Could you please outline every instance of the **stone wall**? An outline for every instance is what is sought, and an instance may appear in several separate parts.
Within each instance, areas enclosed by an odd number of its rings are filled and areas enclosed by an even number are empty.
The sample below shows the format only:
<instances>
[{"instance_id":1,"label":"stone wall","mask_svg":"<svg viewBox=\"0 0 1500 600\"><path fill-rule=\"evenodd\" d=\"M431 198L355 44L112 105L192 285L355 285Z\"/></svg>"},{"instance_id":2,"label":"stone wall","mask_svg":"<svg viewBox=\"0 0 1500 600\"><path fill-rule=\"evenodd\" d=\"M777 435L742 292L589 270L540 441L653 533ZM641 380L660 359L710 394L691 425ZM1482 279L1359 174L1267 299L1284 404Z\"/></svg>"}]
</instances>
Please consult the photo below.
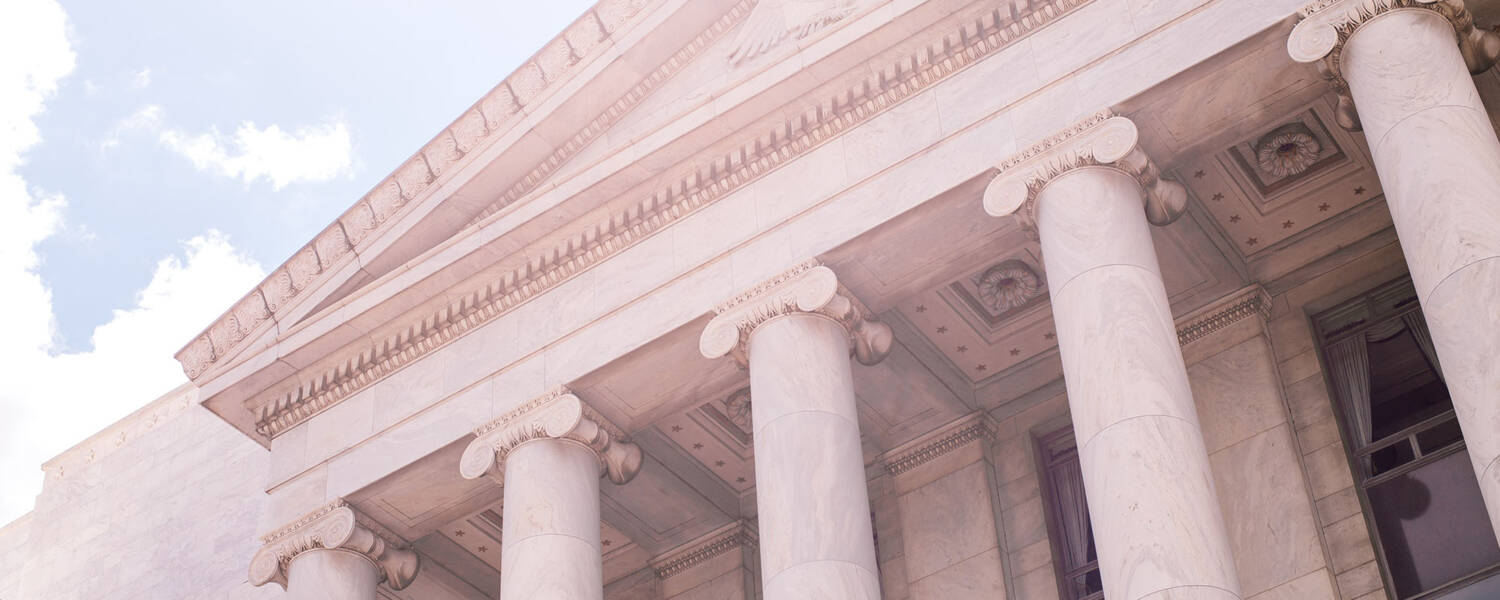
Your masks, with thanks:
<instances>
[{"instance_id":1,"label":"stone wall","mask_svg":"<svg viewBox=\"0 0 1500 600\"><path fill-rule=\"evenodd\" d=\"M195 388L179 388L48 463L46 481L32 513L0 532L0 572L19 575L19 581L0 580L2 598L59 600L109 598L113 600L187 598L280 598L283 592L275 586L253 588L246 582L248 560L259 547L253 533L261 507L268 452L197 404ZM13 535L29 528L24 551L14 551ZM9 563L25 561L19 568Z\"/></svg>"},{"instance_id":2,"label":"stone wall","mask_svg":"<svg viewBox=\"0 0 1500 600\"><path fill-rule=\"evenodd\" d=\"M1399 247L1393 243L1341 258L1347 261L1339 268L1327 268L1297 277L1288 277L1283 289L1274 290L1273 310L1269 328L1280 377L1287 398L1298 449L1306 469L1318 519L1338 593L1343 600L1384 600L1386 596L1366 521L1359 502L1341 434L1322 371L1310 315L1332 307L1407 272Z\"/></svg>"},{"instance_id":3,"label":"stone wall","mask_svg":"<svg viewBox=\"0 0 1500 600\"><path fill-rule=\"evenodd\" d=\"M31 517L29 513L0 528L0 600L12 600L20 598L19 590L21 574L25 563L26 554L25 549L29 537Z\"/></svg>"}]
</instances>

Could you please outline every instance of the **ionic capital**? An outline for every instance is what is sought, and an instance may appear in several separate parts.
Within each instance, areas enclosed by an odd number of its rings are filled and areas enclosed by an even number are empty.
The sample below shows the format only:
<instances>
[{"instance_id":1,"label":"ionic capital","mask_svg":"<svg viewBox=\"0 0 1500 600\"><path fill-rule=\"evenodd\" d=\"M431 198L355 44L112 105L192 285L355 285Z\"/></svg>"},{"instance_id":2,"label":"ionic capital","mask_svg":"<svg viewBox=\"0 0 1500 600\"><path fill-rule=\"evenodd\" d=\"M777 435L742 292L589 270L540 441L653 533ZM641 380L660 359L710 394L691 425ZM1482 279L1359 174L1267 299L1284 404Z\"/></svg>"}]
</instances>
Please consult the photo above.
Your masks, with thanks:
<instances>
[{"instance_id":1,"label":"ionic capital","mask_svg":"<svg viewBox=\"0 0 1500 600\"><path fill-rule=\"evenodd\" d=\"M505 459L509 453L524 442L544 438L573 440L592 448L598 457L601 475L607 475L614 484L625 484L636 475L643 461L642 451L620 431L565 388L559 388L526 403L476 430L476 439L468 445L459 464L462 477L473 479L488 475L503 484Z\"/></svg>"},{"instance_id":2,"label":"ionic capital","mask_svg":"<svg viewBox=\"0 0 1500 600\"><path fill-rule=\"evenodd\" d=\"M700 338L700 351L707 359L730 355L744 367L748 364L746 354L750 336L756 327L774 317L798 312L824 315L842 324L849 336L852 353L861 364L874 365L881 361L890 350L893 334L889 326L875 319L868 309L841 285L833 271L815 260L809 260L738 295L715 309L717 314L706 327Z\"/></svg>"},{"instance_id":3,"label":"ionic capital","mask_svg":"<svg viewBox=\"0 0 1500 600\"><path fill-rule=\"evenodd\" d=\"M393 589L403 589L413 581L419 569L419 557L400 538L358 512L340 498L263 537L264 546L252 557L249 570L249 581L256 587L274 581L285 589L287 585L287 573L291 560L302 552L319 549L350 551L364 556L377 566L383 580Z\"/></svg>"},{"instance_id":4,"label":"ionic capital","mask_svg":"<svg viewBox=\"0 0 1500 600\"><path fill-rule=\"evenodd\" d=\"M1031 147L1004 160L998 166L998 173L985 190L983 203L987 213L993 216L1015 215L1026 232L1036 236L1036 199L1048 183L1063 174L1081 167L1094 166L1113 167L1133 177L1140 183L1143 194L1142 200L1148 220L1155 225L1167 225L1174 221L1186 210L1187 190L1179 183L1163 179L1157 166L1138 145L1139 135L1136 125L1130 120L1105 111L1077 123Z\"/></svg>"},{"instance_id":5,"label":"ionic capital","mask_svg":"<svg viewBox=\"0 0 1500 600\"><path fill-rule=\"evenodd\" d=\"M1385 13L1401 9L1432 10L1449 20L1455 30L1457 43L1471 73L1478 74L1490 69L1500 57L1500 36L1492 31L1476 28L1463 0L1316 0L1300 8L1302 19L1294 28L1288 40L1288 52L1295 61L1303 63L1317 63L1320 71L1338 96L1337 122L1346 129L1357 132L1361 127L1346 80L1343 74L1342 55L1345 44L1361 25Z\"/></svg>"}]
</instances>

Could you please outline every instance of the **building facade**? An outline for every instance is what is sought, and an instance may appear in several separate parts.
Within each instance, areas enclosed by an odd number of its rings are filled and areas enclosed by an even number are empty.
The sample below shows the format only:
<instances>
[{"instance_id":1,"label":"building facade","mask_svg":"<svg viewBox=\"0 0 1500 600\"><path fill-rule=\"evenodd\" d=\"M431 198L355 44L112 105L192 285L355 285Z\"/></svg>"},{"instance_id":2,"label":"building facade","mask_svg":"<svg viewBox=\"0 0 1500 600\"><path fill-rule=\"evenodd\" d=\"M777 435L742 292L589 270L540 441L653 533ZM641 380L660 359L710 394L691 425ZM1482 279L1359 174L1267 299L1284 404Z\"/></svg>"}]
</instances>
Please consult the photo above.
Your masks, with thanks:
<instances>
[{"instance_id":1,"label":"building facade","mask_svg":"<svg viewBox=\"0 0 1500 600\"><path fill-rule=\"evenodd\" d=\"M1500 2L1446 0L978 0L601 0L185 346L178 356L191 382L46 464L47 482L33 512L0 530L0 598L662 599L1469 600L1500 596L1500 142L1496 139Z\"/></svg>"}]
</instances>

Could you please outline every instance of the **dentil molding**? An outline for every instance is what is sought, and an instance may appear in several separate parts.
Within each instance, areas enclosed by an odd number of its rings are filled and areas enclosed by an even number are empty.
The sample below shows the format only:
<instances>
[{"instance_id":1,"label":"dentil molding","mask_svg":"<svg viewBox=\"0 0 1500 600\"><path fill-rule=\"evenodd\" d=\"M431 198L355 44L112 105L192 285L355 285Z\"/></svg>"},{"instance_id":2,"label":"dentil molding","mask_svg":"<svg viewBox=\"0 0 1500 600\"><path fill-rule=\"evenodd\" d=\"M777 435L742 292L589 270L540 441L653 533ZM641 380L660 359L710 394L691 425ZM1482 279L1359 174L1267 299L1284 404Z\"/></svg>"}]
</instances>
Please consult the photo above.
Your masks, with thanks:
<instances>
[{"instance_id":1,"label":"dentil molding","mask_svg":"<svg viewBox=\"0 0 1500 600\"><path fill-rule=\"evenodd\" d=\"M743 548L753 551L758 548L758 533L755 525L744 520L740 520L720 528L654 560L650 563L658 578L667 579L685 572L715 557L736 549Z\"/></svg>"},{"instance_id":2,"label":"dentil molding","mask_svg":"<svg viewBox=\"0 0 1500 600\"><path fill-rule=\"evenodd\" d=\"M1272 299L1269 293L1259 285L1252 285L1226 296L1177 320L1178 324L1177 331L1179 345L1186 346L1195 341L1206 338L1214 333L1246 318L1257 317L1263 322L1269 321L1272 304Z\"/></svg>"},{"instance_id":3,"label":"dentil molding","mask_svg":"<svg viewBox=\"0 0 1500 600\"><path fill-rule=\"evenodd\" d=\"M1134 177L1142 186L1144 206L1148 220L1155 225L1171 224L1186 210L1187 190L1178 182L1163 179L1156 164L1139 146L1138 128L1132 120L1104 111L1087 118L1004 160L997 167L998 173L985 190L983 200L985 211L992 216L1015 215L1026 232L1036 235L1036 198L1050 181L1074 169L1089 166L1108 166L1116 168Z\"/></svg>"},{"instance_id":4,"label":"dentil molding","mask_svg":"<svg viewBox=\"0 0 1500 600\"><path fill-rule=\"evenodd\" d=\"M286 588L288 569L291 561L302 552L319 549L350 551L365 556L377 566L383 580L393 589L403 589L413 581L420 567L419 557L400 538L356 511L343 500L338 499L263 537L265 544L252 558L249 569L249 582L258 587L272 581Z\"/></svg>"},{"instance_id":5,"label":"dentil molding","mask_svg":"<svg viewBox=\"0 0 1500 600\"><path fill-rule=\"evenodd\" d=\"M1303 18L1294 28L1288 40L1288 52L1295 61L1303 63L1315 63L1338 97L1336 120L1345 129L1358 132L1361 126L1348 84L1343 75L1342 52L1345 44L1361 25L1382 14L1401 9L1433 10L1446 18L1454 25L1460 50L1471 73L1478 74L1490 69L1500 57L1500 34L1475 27L1472 16L1467 10L1463 0L1317 0L1302 7L1299 12Z\"/></svg>"},{"instance_id":6,"label":"dentil molding","mask_svg":"<svg viewBox=\"0 0 1500 600\"><path fill-rule=\"evenodd\" d=\"M997 428L992 419L982 412L959 419L923 437L908 443L887 453L883 460L886 471L893 475L900 475L947 454L976 442L992 443L997 440Z\"/></svg>"},{"instance_id":7,"label":"dentil molding","mask_svg":"<svg viewBox=\"0 0 1500 600\"><path fill-rule=\"evenodd\" d=\"M628 441L624 433L595 412L567 389L559 388L530 401L476 430L476 437L465 450L460 462L460 474L467 479L474 479L488 475L504 484L504 462L509 453L524 442L542 438L575 440L593 449L599 461L601 475L607 475L614 484L625 484L635 476L642 464L643 454L637 445Z\"/></svg>"},{"instance_id":8,"label":"dentil molding","mask_svg":"<svg viewBox=\"0 0 1500 600\"><path fill-rule=\"evenodd\" d=\"M407 327L366 347L349 350L345 360L303 379L295 390L279 390L256 407L256 432L270 439L466 333L509 312L593 266L599 264L827 142L1074 11L1093 0L1028 0L1024 11L1017 5L976 16L910 55L866 65L869 77L824 99L820 103L746 139L741 146L702 162L684 177L558 242L554 249L537 251L538 258L490 281L430 313L412 316ZM186 370L209 368L179 353ZM204 337L200 359L212 351Z\"/></svg>"},{"instance_id":9,"label":"dentil molding","mask_svg":"<svg viewBox=\"0 0 1500 600\"><path fill-rule=\"evenodd\" d=\"M878 364L889 352L894 334L889 326L875 319L863 305L839 283L833 271L815 260L808 260L734 297L716 308L717 315L709 322L700 338L700 353L710 359L730 355L743 366L748 365L747 351L750 335L757 326L774 317L795 313L820 314L831 318L843 325L849 336L852 353L862 365Z\"/></svg>"}]
</instances>

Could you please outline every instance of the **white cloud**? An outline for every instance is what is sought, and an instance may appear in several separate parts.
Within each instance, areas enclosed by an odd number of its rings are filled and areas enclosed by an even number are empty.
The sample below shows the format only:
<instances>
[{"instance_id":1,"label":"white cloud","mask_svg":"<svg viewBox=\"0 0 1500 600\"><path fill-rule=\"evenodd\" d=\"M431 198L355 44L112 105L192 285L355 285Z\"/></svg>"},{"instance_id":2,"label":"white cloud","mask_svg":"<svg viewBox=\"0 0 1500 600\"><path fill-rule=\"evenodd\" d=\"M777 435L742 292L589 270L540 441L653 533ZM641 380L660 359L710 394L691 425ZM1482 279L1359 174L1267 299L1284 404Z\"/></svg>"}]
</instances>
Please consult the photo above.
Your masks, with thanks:
<instances>
[{"instance_id":1,"label":"white cloud","mask_svg":"<svg viewBox=\"0 0 1500 600\"><path fill-rule=\"evenodd\" d=\"M290 134L274 124L261 129L251 122L242 123L231 138L221 135L216 129L204 134L189 135L173 130L165 130L159 135L162 143L190 160L196 168L243 180L248 185L264 176L278 190L291 183L302 181L325 181L351 173L352 147L348 127L342 120L298 129Z\"/></svg>"},{"instance_id":2,"label":"white cloud","mask_svg":"<svg viewBox=\"0 0 1500 600\"><path fill-rule=\"evenodd\" d=\"M143 68L135 73L132 77L131 86L134 89L143 89L151 84L151 68Z\"/></svg>"},{"instance_id":3,"label":"white cloud","mask_svg":"<svg viewBox=\"0 0 1500 600\"><path fill-rule=\"evenodd\" d=\"M277 191L292 183L325 181L352 174L352 144L348 126L341 118L317 125L301 127L289 133L274 124L261 128L252 122L243 122L232 136L226 136L215 128L206 133L193 134L167 126L163 109L156 105L147 105L121 120L111 129L100 143L101 150L118 146L124 134L143 131L155 134L159 143L186 158L199 170L242 180L248 185L264 177Z\"/></svg>"},{"instance_id":4,"label":"white cloud","mask_svg":"<svg viewBox=\"0 0 1500 600\"><path fill-rule=\"evenodd\" d=\"M186 380L172 355L188 339L264 275L262 267L235 250L223 235L213 231L184 242L184 256L169 256L158 263L149 284L138 294L133 308L115 311L110 321L94 330L92 351L54 355L56 335L51 293L37 271L41 261L35 247L63 227L64 198L32 189L17 172L27 150L41 141L34 120L75 62L67 36L66 14L53 0L24 0L8 4L6 19L0 19L0 291L0 309L5 325L0 340L0 368L5 374L0 397L0 525L28 511L43 482L39 464Z\"/></svg>"}]
</instances>

